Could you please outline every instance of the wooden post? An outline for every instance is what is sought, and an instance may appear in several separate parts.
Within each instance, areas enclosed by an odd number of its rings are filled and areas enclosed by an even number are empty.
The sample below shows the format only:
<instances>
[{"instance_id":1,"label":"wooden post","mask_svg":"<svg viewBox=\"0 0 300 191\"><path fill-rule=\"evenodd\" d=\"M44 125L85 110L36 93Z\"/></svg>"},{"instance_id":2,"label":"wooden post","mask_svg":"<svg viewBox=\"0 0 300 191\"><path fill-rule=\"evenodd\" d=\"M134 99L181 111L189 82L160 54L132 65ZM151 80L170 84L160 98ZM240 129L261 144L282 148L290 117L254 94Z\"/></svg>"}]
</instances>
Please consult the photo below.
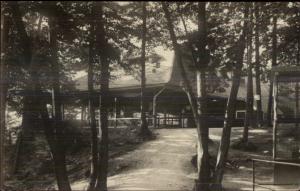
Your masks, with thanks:
<instances>
[{"instance_id":1,"label":"wooden post","mask_svg":"<svg viewBox=\"0 0 300 191\"><path fill-rule=\"evenodd\" d=\"M277 72L276 74L275 72L273 79L273 111L274 109L273 114L273 160L275 160L277 156L276 154L277 150L277 108L278 94L277 96L278 90L278 83L276 79Z\"/></svg>"},{"instance_id":2,"label":"wooden post","mask_svg":"<svg viewBox=\"0 0 300 191\"><path fill-rule=\"evenodd\" d=\"M83 123L84 115L84 107L85 106L81 105L81 123Z\"/></svg>"},{"instance_id":3,"label":"wooden post","mask_svg":"<svg viewBox=\"0 0 300 191\"><path fill-rule=\"evenodd\" d=\"M164 126L166 126L166 110L164 110Z\"/></svg>"},{"instance_id":4,"label":"wooden post","mask_svg":"<svg viewBox=\"0 0 300 191\"><path fill-rule=\"evenodd\" d=\"M157 124L156 117L156 96L154 96L153 101L153 126L155 129Z\"/></svg>"},{"instance_id":5,"label":"wooden post","mask_svg":"<svg viewBox=\"0 0 300 191\"><path fill-rule=\"evenodd\" d=\"M65 115L65 109L64 111L65 107L64 109L64 104L61 104L61 110L62 116L62 120L66 119L65 118L64 115L65 117L64 113Z\"/></svg>"},{"instance_id":6,"label":"wooden post","mask_svg":"<svg viewBox=\"0 0 300 191\"><path fill-rule=\"evenodd\" d=\"M153 100L153 127L156 128L157 124L157 118L156 114L157 116L156 109L156 104L157 98L165 89L165 87L164 87L154 95Z\"/></svg>"},{"instance_id":7,"label":"wooden post","mask_svg":"<svg viewBox=\"0 0 300 191\"><path fill-rule=\"evenodd\" d=\"M115 124L114 122L114 127L117 128L117 97L115 97L114 100L114 118Z\"/></svg>"},{"instance_id":8,"label":"wooden post","mask_svg":"<svg viewBox=\"0 0 300 191\"><path fill-rule=\"evenodd\" d=\"M182 111L180 111L179 118L179 127L182 128L183 128L182 117Z\"/></svg>"}]
</instances>

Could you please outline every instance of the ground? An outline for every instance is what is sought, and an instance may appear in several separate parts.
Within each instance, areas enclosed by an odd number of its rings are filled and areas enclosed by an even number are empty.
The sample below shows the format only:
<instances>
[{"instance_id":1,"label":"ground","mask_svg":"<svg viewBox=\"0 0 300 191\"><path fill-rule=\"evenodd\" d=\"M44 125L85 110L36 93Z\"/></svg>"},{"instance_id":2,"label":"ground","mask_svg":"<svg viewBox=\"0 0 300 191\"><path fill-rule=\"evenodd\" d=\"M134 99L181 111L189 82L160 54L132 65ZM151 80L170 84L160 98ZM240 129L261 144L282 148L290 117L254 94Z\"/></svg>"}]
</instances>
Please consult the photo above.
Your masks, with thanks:
<instances>
[{"instance_id":1,"label":"ground","mask_svg":"<svg viewBox=\"0 0 300 191\"><path fill-rule=\"evenodd\" d=\"M156 136L155 139L143 142L137 139L135 135L136 129L118 129L110 128L110 155L108 181L108 186L109 190L175 190L191 190L196 176L196 170L191 162L192 156L196 154L196 142L197 136L196 129L189 128L179 129L158 129L152 130ZM272 129L251 129L249 135L249 140L259 147L257 151L248 152L231 149L229 155L229 161L226 168L223 184L226 191L231 191L252 190L252 163L249 159L253 158L264 159L271 159L272 147ZM69 176L73 190L84 190L87 186L88 180L89 158L90 154L88 144L83 150L69 156L68 164ZM27 177L21 182L12 180L11 184L20 184L19 187L24 188L44 190L55 187L56 185L53 172L41 174L38 173L36 177ZM256 180L260 183L272 180L272 165L258 164L256 167ZM216 155L216 153L221 136L222 128L212 128L210 131L210 151L211 155ZM243 128L233 128L231 141L234 142L241 138ZM29 184L36 185L39 179L48 181L36 187L30 187ZM36 171L31 165L25 166L31 169L30 173ZM277 187L277 190L287 190L289 187ZM267 189L255 189L258 190L269 190ZM48 163L48 168L52 165ZM294 186L291 190L296 190ZM41 162L41 159L36 160ZM33 161L32 163L38 163Z\"/></svg>"},{"instance_id":2,"label":"ground","mask_svg":"<svg viewBox=\"0 0 300 191\"><path fill-rule=\"evenodd\" d=\"M128 168L121 172L108 178L108 184L109 190L191 190L195 171L190 161L195 151L195 144L196 134L195 129L162 129L154 131L157 135L156 139L145 143L141 145L135 150L113 159L130 166ZM85 181L81 181L72 185L72 188L76 190L82 190L86 185Z\"/></svg>"},{"instance_id":3,"label":"ground","mask_svg":"<svg viewBox=\"0 0 300 191\"><path fill-rule=\"evenodd\" d=\"M108 178L108 184L109 190L192 190L194 180L196 177L196 171L191 163L191 159L196 151L196 140L197 136L196 129L158 129L154 131L157 135L156 139L144 143L134 150L113 159L117 163L122 164L125 168L120 172ZM224 180L224 187L228 190L232 191L239 190L252 190L252 163L248 159L253 158L268 159L271 155L271 147L272 137L270 130L250 130L249 140L261 146L256 152L243 152L236 150L230 150L230 160L235 162L235 165L227 166ZM221 129L210 129L210 138L215 142L210 146L212 153L217 147L221 133ZM74 190L81 190L85 188L87 184L86 180L81 180L71 185ZM242 128L234 128L232 134L232 140L234 141L239 139L242 133ZM262 175L258 174L260 180L268 180L272 177L265 173ZM272 169L265 167L264 172L268 172ZM233 167L238 165L238 168Z\"/></svg>"}]
</instances>

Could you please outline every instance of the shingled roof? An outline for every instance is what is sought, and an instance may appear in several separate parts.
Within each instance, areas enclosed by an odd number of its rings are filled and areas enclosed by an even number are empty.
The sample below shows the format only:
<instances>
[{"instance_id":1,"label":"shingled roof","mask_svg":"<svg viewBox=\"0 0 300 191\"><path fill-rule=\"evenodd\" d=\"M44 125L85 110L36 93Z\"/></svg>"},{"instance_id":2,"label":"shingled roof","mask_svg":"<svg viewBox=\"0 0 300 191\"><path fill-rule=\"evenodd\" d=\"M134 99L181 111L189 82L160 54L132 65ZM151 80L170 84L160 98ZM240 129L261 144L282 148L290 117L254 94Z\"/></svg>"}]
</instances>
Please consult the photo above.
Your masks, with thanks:
<instances>
[{"instance_id":1,"label":"shingled roof","mask_svg":"<svg viewBox=\"0 0 300 191\"><path fill-rule=\"evenodd\" d=\"M152 68L146 68L146 88L159 87L163 87L167 86L177 89L175 88L181 89L182 84L181 81L181 77L179 68L177 64L178 64L173 54L172 58L162 59L165 60L161 62L160 67L156 69L156 72L152 72ZM132 89L140 89L140 80L134 77L133 75L127 74L121 69L113 72L117 77L114 79L110 80L110 90L112 91L117 90L124 91ZM194 88L196 87L195 82L195 71L193 65L187 55L185 55L183 60L185 65L186 70ZM224 80L227 86L223 86L223 91L218 91L208 94L211 96L227 98L229 97L232 82L228 80ZM262 82L261 85L262 96L261 97L263 105L263 110L266 111L267 109L269 89L269 83ZM237 99L242 100L246 100L246 78L242 78L241 81ZM77 79L76 82L78 90L83 91L87 91L87 75ZM256 91L255 84L253 87L254 95ZM99 86L96 86L95 89L99 90ZM255 82L255 77L252 81ZM164 57L164 55L161 56Z\"/></svg>"},{"instance_id":2,"label":"shingled roof","mask_svg":"<svg viewBox=\"0 0 300 191\"><path fill-rule=\"evenodd\" d=\"M148 87L163 86L167 84L170 80L172 71L173 71L173 65L171 64L173 59L173 55L172 57L161 55L163 59L161 60L159 68L147 67L151 64L150 63L146 63L146 89ZM112 71L112 76L114 76L109 82L109 86L110 90L133 89L139 89L141 84L140 79L137 78L133 75L126 73L125 70L120 67L116 70ZM79 78L75 80L76 85L76 89L80 90L81 91L87 91L87 75L84 76ZM97 84L94 89L98 89L100 88Z\"/></svg>"}]
</instances>

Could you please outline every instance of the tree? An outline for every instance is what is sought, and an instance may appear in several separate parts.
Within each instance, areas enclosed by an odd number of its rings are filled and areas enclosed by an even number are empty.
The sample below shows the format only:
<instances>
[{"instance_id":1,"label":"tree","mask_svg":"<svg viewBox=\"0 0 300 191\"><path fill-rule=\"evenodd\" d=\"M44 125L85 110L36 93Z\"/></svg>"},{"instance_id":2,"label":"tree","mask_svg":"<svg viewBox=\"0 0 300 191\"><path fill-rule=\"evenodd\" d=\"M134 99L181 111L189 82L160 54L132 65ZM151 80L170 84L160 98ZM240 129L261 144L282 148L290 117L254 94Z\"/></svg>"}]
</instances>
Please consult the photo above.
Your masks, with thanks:
<instances>
[{"instance_id":1,"label":"tree","mask_svg":"<svg viewBox=\"0 0 300 191\"><path fill-rule=\"evenodd\" d=\"M239 89L241 76L242 72L243 60L244 52L246 45L246 38L248 23L249 6L248 3L244 3L244 21L242 33L239 38L234 49L235 54L234 55L234 64L233 77L232 84L229 97L227 103L224 123L221 140L218 151L217 161L214 173L214 184L213 186L215 190L221 190L225 164L228 154L230 144L231 130L235 116L235 110L237 94Z\"/></svg>"},{"instance_id":2,"label":"tree","mask_svg":"<svg viewBox=\"0 0 300 191\"><path fill-rule=\"evenodd\" d=\"M55 130L56 138L56 144L55 153L56 157L53 157L55 165L55 169L58 186L60 190L67 191L71 191L71 189L68 177L66 166L65 150L64 135L64 127L62 124L62 119L61 106L62 102L60 94L60 71L57 52L58 52L57 37L57 27L58 27L57 23L56 18L50 16L49 19L50 41L51 65L51 69L53 77L52 86L52 94L53 100L52 98L53 115L54 119L53 124Z\"/></svg>"},{"instance_id":3,"label":"tree","mask_svg":"<svg viewBox=\"0 0 300 191\"><path fill-rule=\"evenodd\" d=\"M98 48L100 59L101 66L100 81L100 90L101 94L100 103L100 115L101 137L99 151L99 160L98 164L99 168L99 171L96 184L96 189L99 189L101 191L107 191L107 179L108 157L108 118L109 96L109 60L107 49L108 45L104 26L103 11L103 6L102 2L95 2L95 8L97 11L95 17L98 18L96 25L96 48Z\"/></svg>"},{"instance_id":4,"label":"tree","mask_svg":"<svg viewBox=\"0 0 300 191\"><path fill-rule=\"evenodd\" d=\"M7 46L9 37L10 19L6 14L7 14L5 9L7 9L4 4L5 3L1 2L1 51L0 82L0 109L1 107L0 116L0 156L1 154L0 161L0 190L4 189L5 166L4 162L5 154L4 150L5 140L5 132L6 128L5 119L6 104L7 96L7 85L5 81L7 77L6 72L7 74L7 64L5 61L7 50Z\"/></svg>"},{"instance_id":5,"label":"tree","mask_svg":"<svg viewBox=\"0 0 300 191\"><path fill-rule=\"evenodd\" d=\"M250 13L249 28L247 36L247 88L246 107L246 111L245 118L243 135L242 142L246 144L247 146L248 142L248 138L249 126L252 126L253 128L253 84L252 61L252 31L253 9L251 4L249 15Z\"/></svg>"},{"instance_id":6,"label":"tree","mask_svg":"<svg viewBox=\"0 0 300 191\"><path fill-rule=\"evenodd\" d=\"M41 88L42 88L40 81L40 75L38 63L35 59L40 49L35 49L32 42L33 38L27 35L19 7L18 3L11 3L10 5L12 12L14 22L18 32L20 35L21 47L24 57L24 64L29 74L29 78L26 82L26 92L31 94L32 96L28 98L28 102L27 105L34 100L34 110L25 110L29 114L34 113L41 117L43 121L46 138L49 144L50 150L53 157L55 172L59 190L71 190L67 175L65 160L65 153L64 151L65 147L63 139L64 139L63 127L61 121L62 115L60 110L61 102L59 95L60 93L60 70L58 65L57 50L57 23L54 17L50 13L49 21L50 41L48 45L50 51L46 52L50 55L51 73L53 81L51 81L53 89L53 112L55 117L54 122L51 121L47 112L46 104L45 100L40 98L40 95L43 95ZM55 4L51 4L48 8L49 13L57 8Z\"/></svg>"},{"instance_id":7,"label":"tree","mask_svg":"<svg viewBox=\"0 0 300 191\"><path fill-rule=\"evenodd\" d=\"M147 28L146 24L147 16L147 10L146 6L147 4L146 2L142 2L142 11L143 9L142 18L143 21L142 26L142 38L141 57L141 132L140 132L142 136L149 136L151 132L149 131L147 122L146 117L146 112L145 114L146 109L145 104L145 95L146 77L145 69L146 55L146 42Z\"/></svg>"},{"instance_id":8,"label":"tree","mask_svg":"<svg viewBox=\"0 0 300 191\"><path fill-rule=\"evenodd\" d=\"M91 173L90 178L89 187L87 190L91 191L94 190L98 174L98 142L98 134L96 125L95 110L95 95L93 83L94 79L94 65L96 57L95 50L95 22L97 18L93 18L96 14L95 6L92 5L90 16L90 28L89 45L89 49L88 70L88 81L89 103L89 123L91 130L91 152L92 156L91 169Z\"/></svg>"},{"instance_id":9,"label":"tree","mask_svg":"<svg viewBox=\"0 0 300 191\"><path fill-rule=\"evenodd\" d=\"M197 101L199 120L197 126L197 128L200 133L200 137L198 137L198 150L197 154L198 158L198 185L196 185L196 190L208 190L210 179L209 153L208 150L209 134L209 130L206 124L206 117L207 113L206 112L207 108L206 103L207 103L206 82L206 70L208 62L208 57L206 48L207 39L206 41L207 36L206 31L206 2L198 2L198 24L199 40L198 45L199 63L197 63L197 73L196 71L197 79Z\"/></svg>"},{"instance_id":10,"label":"tree","mask_svg":"<svg viewBox=\"0 0 300 191\"><path fill-rule=\"evenodd\" d=\"M272 39L272 67L276 66L277 64L277 14L274 10L273 20L273 24ZM270 78L269 96L268 102L267 115L267 122L268 126L272 126L272 115L273 91L273 80L274 79Z\"/></svg>"},{"instance_id":11,"label":"tree","mask_svg":"<svg viewBox=\"0 0 300 191\"><path fill-rule=\"evenodd\" d=\"M166 20L167 20L167 24L173 46L177 60L184 86L192 109L195 122L197 126L198 138L198 147L197 151L198 155L198 179L195 186L197 190L201 189L206 190L208 189L208 183L210 176L208 154L208 133L204 132L206 127L200 125L204 125L204 116L205 115L201 116L199 112L203 112L204 115L204 107L198 105L199 102L197 101L188 79L183 65L181 51L180 47L177 42L177 38L175 34L173 25L167 3L163 2L162 5ZM204 26L205 20L205 4L199 4L199 19L201 19L199 22L200 27ZM205 37L205 29L201 28L202 32L200 39L205 40L203 37ZM201 85L199 91L205 92L205 89L200 89L206 86ZM201 83L204 81L204 76L200 77L202 78ZM200 49L201 53L203 54L203 49ZM204 43L201 40L200 43ZM204 97L204 94L200 95ZM199 68L204 67L203 65Z\"/></svg>"},{"instance_id":12,"label":"tree","mask_svg":"<svg viewBox=\"0 0 300 191\"><path fill-rule=\"evenodd\" d=\"M259 27L261 23L260 21L259 10L260 7L258 1L257 3L256 1L254 10L255 18L255 72L256 96L257 94L256 101L257 111L256 116L258 127L262 127L263 123L263 114L262 107L261 82L260 75L261 71L260 62L260 55L259 51L260 47L259 37L260 33L259 32L260 28Z\"/></svg>"}]
</instances>

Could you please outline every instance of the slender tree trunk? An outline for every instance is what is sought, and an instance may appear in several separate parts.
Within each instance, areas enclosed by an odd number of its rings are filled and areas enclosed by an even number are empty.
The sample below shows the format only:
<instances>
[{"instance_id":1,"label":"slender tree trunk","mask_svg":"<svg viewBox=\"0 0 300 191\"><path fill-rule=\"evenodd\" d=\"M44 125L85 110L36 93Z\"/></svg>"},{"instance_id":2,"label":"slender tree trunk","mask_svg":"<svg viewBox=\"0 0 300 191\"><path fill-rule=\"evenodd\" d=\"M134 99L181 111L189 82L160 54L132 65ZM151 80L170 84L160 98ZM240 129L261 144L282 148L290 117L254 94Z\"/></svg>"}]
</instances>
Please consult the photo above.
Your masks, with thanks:
<instances>
[{"instance_id":1,"label":"slender tree trunk","mask_svg":"<svg viewBox=\"0 0 300 191\"><path fill-rule=\"evenodd\" d=\"M217 161L214 174L214 184L215 190L221 190L225 164L228 154L230 144L231 130L235 116L236 106L236 100L240 84L243 63L243 59L246 41L247 28L248 24L247 22L248 18L249 7L248 3L245 3L244 16L244 20L243 31L238 41L237 48L236 61L236 66L233 71L233 77L231 89L229 98L228 98L226 110L224 123L221 140L218 152Z\"/></svg>"},{"instance_id":2,"label":"slender tree trunk","mask_svg":"<svg viewBox=\"0 0 300 191\"><path fill-rule=\"evenodd\" d=\"M170 35L175 52L176 58L181 74L184 86L186 89L187 94L192 110L195 122L197 126L198 138L198 156L200 164L198 162L198 174L202 176L197 180L196 188L200 188L203 185L207 184L206 180L210 177L210 175L209 171L207 171L209 165L209 161L206 159L209 157L204 155L208 154L205 141L206 141L205 137L206 132L201 132L202 129L200 125L201 125L200 120L201 120L198 111L198 105L196 100L196 96L195 96L185 71L182 60L181 51L179 46L177 43L177 38L175 34L173 24L171 19L171 15L168 9L168 6L166 2L162 2L163 11L164 11L167 22L167 24ZM200 78L200 82L203 82L203 78L202 81ZM198 187L197 185L202 185ZM204 5L200 5L198 6L202 6ZM201 110L204 108L200 108ZM200 88L202 84L201 83ZM205 191L204 188L203 191ZM201 74L200 77L201 79Z\"/></svg>"},{"instance_id":3,"label":"slender tree trunk","mask_svg":"<svg viewBox=\"0 0 300 191\"><path fill-rule=\"evenodd\" d=\"M142 45L141 50L142 48L141 57L141 135L144 136L149 136L150 134L150 130L148 129L148 125L147 123L145 109L146 111L145 100L145 95L146 77L145 67L146 58L145 60L146 52L146 38L147 30L146 23L147 15L146 2L142 2L141 4L142 4L143 13L142 17L143 22L142 27Z\"/></svg>"},{"instance_id":4,"label":"slender tree trunk","mask_svg":"<svg viewBox=\"0 0 300 191\"><path fill-rule=\"evenodd\" d=\"M6 81L7 77L7 63L5 62L5 58L7 51L7 47L9 35L10 22L7 16L4 16L4 13L3 2L1 2L1 56L0 77L0 104L1 108L0 123L0 156L1 154L0 161L0 190L4 190L5 165L4 161L5 157L5 138L6 124L5 120L6 106L7 92L8 82Z\"/></svg>"},{"instance_id":5,"label":"slender tree trunk","mask_svg":"<svg viewBox=\"0 0 300 191\"><path fill-rule=\"evenodd\" d=\"M298 121L300 117L299 112L300 114L299 103L299 90L300 92L299 82L296 82L295 91L295 99L296 103L295 108L296 106L295 111L295 115L297 122L296 120L295 128L296 130L294 131L298 133L295 134L297 135L297 139L300 139L299 137L300 137L299 125L299 121ZM297 66L299 66L300 68L300 39L298 39L297 46L298 44L297 51Z\"/></svg>"},{"instance_id":6,"label":"slender tree trunk","mask_svg":"<svg viewBox=\"0 0 300 191\"><path fill-rule=\"evenodd\" d=\"M90 33L89 42L89 51L88 72L88 80L89 102L89 123L91 130L91 152L92 156L91 169L90 179L89 186L87 190L90 191L94 190L95 188L98 172L98 136L96 124L95 105L95 98L96 100L93 83L94 75L94 59L96 55L95 56L94 47L95 33L94 29L95 27L95 23L94 25L95 20L93 17L94 13L95 15L94 5L92 8Z\"/></svg>"},{"instance_id":7,"label":"slender tree trunk","mask_svg":"<svg viewBox=\"0 0 300 191\"><path fill-rule=\"evenodd\" d=\"M64 137L64 127L62 124L61 102L60 89L60 80L59 67L57 51L57 27L56 20L50 16L49 20L50 38L51 64L51 69L53 78L52 83L53 90L52 91L52 97L53 117L54 121L53 123L55 131L56 139L56 144L54 152L54 162L57 181L58 186L59 190L64 191L71 191L71 189L68 177L66 166L65 148Z\"/></svg>"},{"instance_id":8,"label":"slender tree trunk","mask_svg":"<svg viewBox=\"0 0 300 191\"><path fill-rule=\"evenodd\" d=\"M298 123L299 117L299 93L300 89L299 86L299 82L296 82L295 91L295 99L296 103L295 108L296 106L295 112L295 116L297 121L296 122L295 126L298 130L299 125L299 121ZM297 129L296 133L298 131Z\"/></svg>"},{"instance_id":9,"label":"slender tree trunk","mask_svg":"<svg viewBox=\"0 0 300 191\"><path fill-rule=\"evenodd\" d=\"M196 188L197 191L209 190L209 184L211 176L210 174L209 157L208 147L209 135L209 130L206 123L207 98L206 89L206 75L205 71L207 67L208 56L205 48L206 46L206 3L204 2L198 2L198 25L199 37L198 48L199 58L199 63L197 63L197 102L199 119L199 123L197 125L198 130L201 136L198 139L197 155L198 177Z\"/></svg>"},{"instance_id":10,"label":"slender tree trunk","mask_svg":"<svg viewBox=\"0 0 300 191\"><path fill-rule=\"evenodd\" d=\"M256 78L255 76L256 82L256 95L257 95L256 99L257 113L257 118L256 116L258 127L262 127L263 125L263 114L262 107L261 88L261 83L260 76L261 72L260 65L260 59L259 50L260 46L259 37L259 27L260 23L259 10L259 3L257 2L255 2L255 11L254 9L255 15L255 72Z\"/></svg>"},{"instance_id":11,"label":"slender tree trunk","mask_svg":"<svg viewBox=\"0 0 300 191\"><path fill-rule=\"evenodd\" d=\"M277 17L275 14L273 17L273 24L272 41L272 67L276 66L277 64ZM270 80L269 97L268 103L267 118L267 122L268 126L272 126L272 112L273 94L273 80L270 76Z\"/></svg>"},{"instance_id":12,"label":"slender tree trunk","mask_svg":"<svg viewBox=\"0 0 300 191\"><path fill-rule=\"evenodd\" d=\"M100 112L101 134L101 138L99 152L99 170L96 185L96 189L102 191L107 191L107 179L108 157L108 118L109 96L109 61L107 55L106 49L107 43L106 36L104 28L103 11L103 7L102 2L95 2L96 6L97 14L96 18L98 19L96 26L96 42L99 47L99 52L101 65L100 84L100 90L101 94L100 103Z\"/></svg>"},{"instance_id":13,"label":"slender tree trunk","mask_svg":"<svg viewBox=\"0 0 300 191\"><path fill-rule=\"evenodd\" d=\"M181 51L179 46L177 43L177 38L175 34L174 29L172 22L170 13L168 9L168 5L164 2L162 2L162 5L167 21L168 28L172 42L174 49L177 62L180 70L180 74L182 78L183 82L183 86L185 87L189 102L191 106L193 116L196 124L198 124L199 119L197 110L197 106L196 97L193 91L189 81L183 65Z\"/></svg>"},{"instance_id":14,"label":"slender tree trunk","mask_svg":"<svg viewBox=\"0 0 300 191\"><path fill-rule=\"evenodd\" d=\"M247 143L248 142L248 138L249 126L252 127L253 121L253 84L252 61L252 22L253 14L252 9L253 11L252 4L249 12L250 16L249 24L249 28L247 36L247 66L248 64L247 73L247 89L246 108L245 122L244 124L243 139L242 137L243 142Z\"/></svg>"}]
</instances>

